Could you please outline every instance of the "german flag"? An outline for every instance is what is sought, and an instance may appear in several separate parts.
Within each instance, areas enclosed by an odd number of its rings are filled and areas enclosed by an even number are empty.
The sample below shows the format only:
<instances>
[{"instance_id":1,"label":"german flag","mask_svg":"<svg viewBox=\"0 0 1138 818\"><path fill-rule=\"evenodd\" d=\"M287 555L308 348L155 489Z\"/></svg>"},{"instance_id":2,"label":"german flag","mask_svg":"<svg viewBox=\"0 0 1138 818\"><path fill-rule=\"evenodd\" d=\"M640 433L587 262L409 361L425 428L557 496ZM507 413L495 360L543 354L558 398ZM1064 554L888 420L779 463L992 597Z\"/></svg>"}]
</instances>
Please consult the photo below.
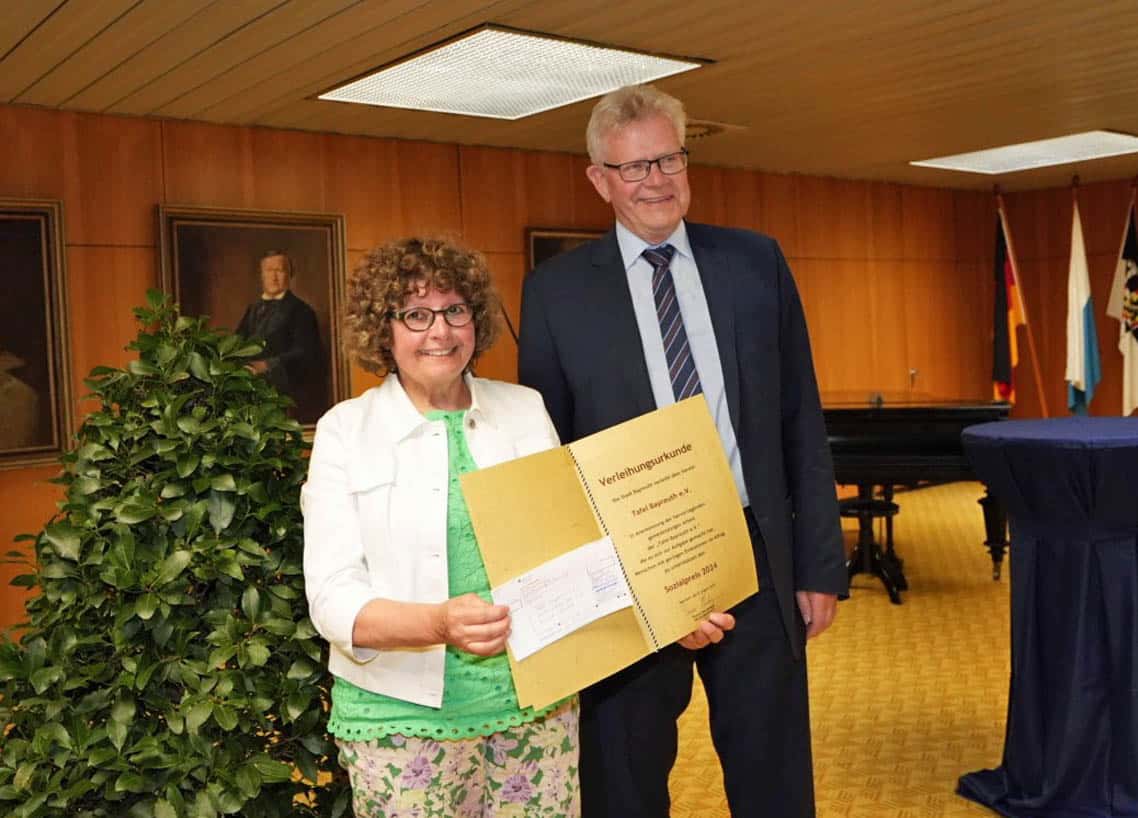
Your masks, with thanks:
<instances>
[{"instance_id":1,"label":"german flag","mask_svg":"<svg viewBox=\"0 0 1138 818\"><path fill-rule=\"evenodd\" d=\"M1005 223L1002 211L997 214L994 274L995 292L993 346L993 399L1015 403L1014 370L1019 361L1016 328L1027 323L1020 295L1014 267L1005 234Z\"/></svg>"}]
</instances>

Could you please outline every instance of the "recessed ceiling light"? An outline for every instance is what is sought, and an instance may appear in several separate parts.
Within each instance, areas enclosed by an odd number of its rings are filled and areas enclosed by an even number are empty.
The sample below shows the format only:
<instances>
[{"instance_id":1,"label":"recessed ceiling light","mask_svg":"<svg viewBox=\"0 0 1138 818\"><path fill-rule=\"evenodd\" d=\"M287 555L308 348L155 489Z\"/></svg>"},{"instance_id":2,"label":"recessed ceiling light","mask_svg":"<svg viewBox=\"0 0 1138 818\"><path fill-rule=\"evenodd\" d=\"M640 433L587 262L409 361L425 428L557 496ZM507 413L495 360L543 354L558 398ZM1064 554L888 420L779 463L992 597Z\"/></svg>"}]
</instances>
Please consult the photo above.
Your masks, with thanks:
<instances>
[{"instance_id":1,"label":"recessed ceiling light","mask_svg":"<svg viewBox=\"0 0 1138 818\"><path fill-rule=\"evenodd\" d=\"M513 120L607 93L621 86L648 82L701 67L706 61L661 56L484 25L473 31L322 94L319 99Z\"/></svg>"},{"instance_id":2,"label":"recessed ceiling light","mask_svg":"<svg viewBox=\"0 0 1138 818\"><path fill-rule=\"evenodd\" d=\"M910 162L911 165L992 175L1090 160L1138 152L1138 138L1128 134L1099 130L1023 143L979 151Z\"/></svg>"}]
</instances>

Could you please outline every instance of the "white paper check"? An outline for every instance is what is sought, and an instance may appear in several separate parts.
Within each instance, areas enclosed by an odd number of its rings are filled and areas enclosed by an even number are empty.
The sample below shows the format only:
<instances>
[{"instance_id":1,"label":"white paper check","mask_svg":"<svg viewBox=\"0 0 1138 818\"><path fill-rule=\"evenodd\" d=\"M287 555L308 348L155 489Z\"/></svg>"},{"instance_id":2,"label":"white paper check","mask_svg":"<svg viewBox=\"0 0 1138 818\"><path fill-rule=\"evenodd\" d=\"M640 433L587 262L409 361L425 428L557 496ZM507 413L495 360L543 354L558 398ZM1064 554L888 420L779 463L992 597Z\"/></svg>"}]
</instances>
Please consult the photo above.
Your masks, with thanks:
<instances>
[{"instance_id":1,"label":"white paper check","mask_svg":"<svg viewBox=\"0 0 1138 818\"><path fill-rule=\"evenodd\" d=\"M632 604L632 598L610 537L604 537L568 552L491 590L494 603L510 606L511 632L508 643L515 659L519 661L593 621Z\"/></svg>"}]
</instances>

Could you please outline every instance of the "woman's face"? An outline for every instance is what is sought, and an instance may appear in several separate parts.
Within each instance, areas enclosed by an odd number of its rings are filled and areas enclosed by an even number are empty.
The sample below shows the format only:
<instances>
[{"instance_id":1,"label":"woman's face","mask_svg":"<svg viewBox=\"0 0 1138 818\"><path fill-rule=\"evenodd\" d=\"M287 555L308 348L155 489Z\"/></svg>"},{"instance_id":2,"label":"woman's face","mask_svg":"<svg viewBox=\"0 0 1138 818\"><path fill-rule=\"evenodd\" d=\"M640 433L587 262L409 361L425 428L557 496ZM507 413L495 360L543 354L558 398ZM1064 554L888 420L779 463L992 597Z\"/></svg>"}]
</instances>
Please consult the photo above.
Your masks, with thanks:
<instances>
[{"instance_id":1,"label":"woman's face","mask_svg":"<svg viewBox=\"0 0 1138 818\"><path fill-rule=\"evenodd\" d=\"M475 345L475 324L473 320L461 327L452 327L445 319L442 313L435 313L431 326L424 331L413 331L397 318L392 318L392 352L403 388L421 388L429 393L455 386L459 382L471 359ZM422 286L407 295L399 312L404 312L419 307L435 310L442 310L465 301L459 293Z\"/></svg>"}]
</instances>

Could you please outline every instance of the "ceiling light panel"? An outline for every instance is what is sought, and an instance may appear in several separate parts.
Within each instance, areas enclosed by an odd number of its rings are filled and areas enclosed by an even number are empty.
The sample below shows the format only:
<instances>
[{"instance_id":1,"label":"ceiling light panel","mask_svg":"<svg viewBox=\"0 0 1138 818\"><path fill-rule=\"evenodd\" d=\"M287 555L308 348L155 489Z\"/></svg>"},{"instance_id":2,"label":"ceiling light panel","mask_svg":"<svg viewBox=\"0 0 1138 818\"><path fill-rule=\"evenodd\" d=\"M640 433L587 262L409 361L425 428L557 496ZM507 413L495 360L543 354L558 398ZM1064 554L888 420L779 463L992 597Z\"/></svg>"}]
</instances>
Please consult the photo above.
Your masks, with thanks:
<instances>
[{"instance_id":1,"label":"ceiling light panel","mask_svg":"<svg viewBox=\"0 0 1138 818\"><path fill-rule=\"evenodd\" d=\"M648 82L701 67L700 62L616 49L495 28L482 28L471 34L320 95L319 99L513 120L607 93L621 86Z\"/></svg>"},{"instance_id":2,"label":"ceiling light panel","mask_svg":"<svg viewBox=\"0 0 1138 818\"><path fill-rule=\"evenodd\" d=\"M993 175L1104 158L1138 152L1138 138L1127 134L1098 130L973 152L910 162L910 165Z\"/></svg>"}]
</instances>

